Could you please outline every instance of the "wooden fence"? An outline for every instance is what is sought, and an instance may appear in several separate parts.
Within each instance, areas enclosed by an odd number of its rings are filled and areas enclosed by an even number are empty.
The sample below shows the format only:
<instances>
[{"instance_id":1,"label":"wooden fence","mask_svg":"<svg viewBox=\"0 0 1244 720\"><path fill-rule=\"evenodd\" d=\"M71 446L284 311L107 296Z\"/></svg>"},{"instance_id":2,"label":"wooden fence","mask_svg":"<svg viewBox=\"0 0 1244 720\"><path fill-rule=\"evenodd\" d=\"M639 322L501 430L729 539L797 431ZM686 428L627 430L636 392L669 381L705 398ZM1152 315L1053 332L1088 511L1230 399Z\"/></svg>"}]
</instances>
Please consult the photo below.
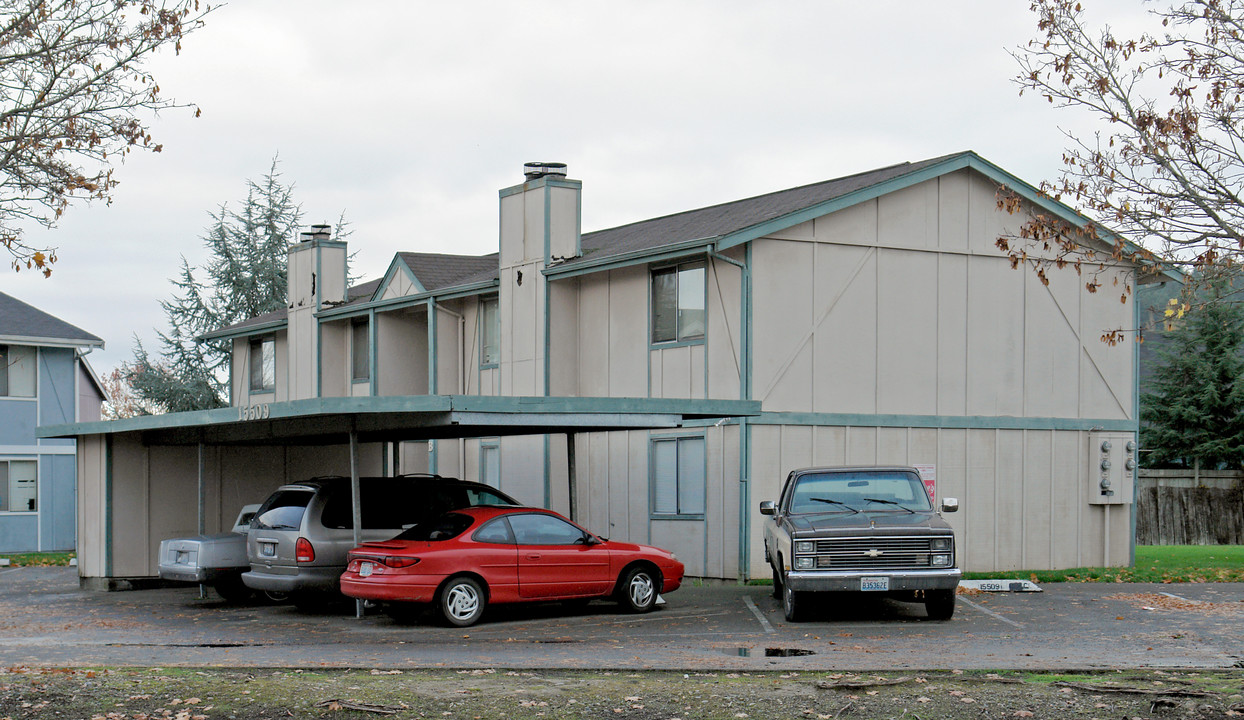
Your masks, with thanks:
<instances>
[{"instance_id":1,"label":"wooden fence","mask_svg":"<svg viewBox=\"0 0 1244 720\"><path fill-rule=\"evenodd\" d=\"M1137 545L1244 545L1244 473L1228 471L1157 470L1142 469L1138 475L1137 498Z\"/></svg>"}]
</instances>

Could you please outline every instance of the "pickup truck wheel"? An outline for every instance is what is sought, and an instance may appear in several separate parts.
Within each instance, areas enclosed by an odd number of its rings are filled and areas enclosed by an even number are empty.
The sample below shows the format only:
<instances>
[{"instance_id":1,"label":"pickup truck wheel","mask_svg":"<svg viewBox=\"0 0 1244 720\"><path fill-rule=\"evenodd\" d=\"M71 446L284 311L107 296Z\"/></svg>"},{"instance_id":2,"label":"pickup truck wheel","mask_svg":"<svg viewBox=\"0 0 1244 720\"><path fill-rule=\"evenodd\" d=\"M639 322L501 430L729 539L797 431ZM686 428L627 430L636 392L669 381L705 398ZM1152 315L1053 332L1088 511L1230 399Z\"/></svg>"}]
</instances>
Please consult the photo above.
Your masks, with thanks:
<instances>
[{"instance_id":1,"label":"pickup truck wheel","mask_svg":"<svg viewBox=\"0 0 1244 720\"><path fill-rule=\"evenodd\" d=\"M789 622L799 622L802 616L804 600L803 593L793 590L788 583L782 583L782 596L783 608L785 619Z\"/></svg>"},{"instance_id":2,"label":"pickup truck wheel","mask_svg":"<svg viewBox=\"0 0 1244 720\"><path fill-rule=\"evenodd\" d=\"M955 590L926 590L924 602L928 619L943 621L951 619L955 608Z\"/></svg>"},{"instance_id":3,"label":"pickup truck wheel","mask_svg":"<svg viewBox=\"0 0 1244 720\"><path fill-rule=\"evenodd\" d=\"M773 585L772 594L773 597L780 600L783 596L783 587L781 575L776 566L771 565L772 581Z\"/></svg>"},{"instance_id":4,"label":"pickup truck wheel","mask_svg":"<svg viewBox=\"0 0 1244 720\"><path fill-rule=\"evenodd\" d=\"M221 598L228 602L236 603L244 601L250 598L253 591L243 583L239 574L238 576L223 578L216 582L213 588Z\"/></svg>"}]
</instances>

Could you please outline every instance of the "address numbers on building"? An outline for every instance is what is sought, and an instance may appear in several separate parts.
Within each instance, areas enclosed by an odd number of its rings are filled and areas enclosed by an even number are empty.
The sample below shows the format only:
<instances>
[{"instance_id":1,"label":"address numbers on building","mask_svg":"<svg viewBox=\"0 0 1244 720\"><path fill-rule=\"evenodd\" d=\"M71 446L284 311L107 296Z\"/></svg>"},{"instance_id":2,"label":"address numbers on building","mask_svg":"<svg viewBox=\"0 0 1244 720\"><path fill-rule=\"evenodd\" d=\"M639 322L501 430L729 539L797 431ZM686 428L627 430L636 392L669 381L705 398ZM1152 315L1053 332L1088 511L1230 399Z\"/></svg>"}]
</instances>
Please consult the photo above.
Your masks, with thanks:
<instances>
[{"instance_id":1,"label":"address numbers on building","mask_svg":"<svg viewBox=\"0 0 1244 720\"><path fill-rule=\"evenodd\" d=\"M239 416L239 420L243 421L268 419L270 416L270 405L266 403L238 406Z\"/></svg>"}]
</instances>

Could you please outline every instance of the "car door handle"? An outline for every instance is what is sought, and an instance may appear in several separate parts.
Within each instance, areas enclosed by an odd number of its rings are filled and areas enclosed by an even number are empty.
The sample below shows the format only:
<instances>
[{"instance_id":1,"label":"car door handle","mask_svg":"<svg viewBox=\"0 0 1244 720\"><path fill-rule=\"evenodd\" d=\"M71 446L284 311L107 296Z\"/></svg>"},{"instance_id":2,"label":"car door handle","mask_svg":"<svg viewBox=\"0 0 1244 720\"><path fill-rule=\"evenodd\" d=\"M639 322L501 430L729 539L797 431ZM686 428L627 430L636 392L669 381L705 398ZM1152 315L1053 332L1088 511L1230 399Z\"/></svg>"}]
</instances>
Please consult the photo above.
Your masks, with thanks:
<instances>
[{"instance_id":1,"label":"car door handle","mask_svg":"<svg viewBox=\"0 0 1244 720\"><path fill-rule=\"evenodd\" d=\"M541 557L541 555L537 553L530 553L527 555L527 559L532 560L539 560Z\"/></svg>"}]
</instances>

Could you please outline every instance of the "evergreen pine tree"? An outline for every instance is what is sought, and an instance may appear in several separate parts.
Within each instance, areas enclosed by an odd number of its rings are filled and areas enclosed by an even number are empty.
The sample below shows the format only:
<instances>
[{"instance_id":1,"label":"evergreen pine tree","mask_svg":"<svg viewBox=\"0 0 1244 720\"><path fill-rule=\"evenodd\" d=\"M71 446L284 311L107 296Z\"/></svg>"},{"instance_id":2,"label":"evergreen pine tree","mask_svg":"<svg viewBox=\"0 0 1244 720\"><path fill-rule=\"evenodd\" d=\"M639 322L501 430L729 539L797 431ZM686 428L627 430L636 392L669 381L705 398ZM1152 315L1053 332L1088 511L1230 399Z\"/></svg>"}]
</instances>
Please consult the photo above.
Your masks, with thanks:
<instances>
[{"instance_id":1,"label":"evergreen pine tree","mask_svg":"<svg viewBox=\"0 0 1244 720\"><path fill-rule=\"evenodd\" d=\"M1142 457L1147 465L1237 469L1244 466L1244 308L1224 298L1231 292L1230 283L1221 280L1210 283L1208 301L1190 315L1171 333L1169 346L1159 353L1161 365L1153 372L1156 391L1141 396L1142 447L1148 451Z\"/></svg>"},{"instance_id":2,"label":"evergreen pine tree","mask_svg":"<svg viewBox=\"0 0 1244 720\"><path fill-rule=\"evenodd\" d=\"M170 412L226 407L227 403L231 342L200 342L196 339L206 333L246 319L285 308L287 292L286 252L301 222L301 207L293 199L293 186L282 183L275 157L269 170L259 182L247 180L248 193L239 212L223 204L211 215L212 221L202 238L210 257L200 270L183 258L179 277L171 282L175 289L171 298L161 302L168 321L168 331L158 331L162 357L154 361L137 339L132 360L121 367L136 396L151 406ZM343 214L334 231L337 240L350 234Z\"/></svg>"}]
</instances>

